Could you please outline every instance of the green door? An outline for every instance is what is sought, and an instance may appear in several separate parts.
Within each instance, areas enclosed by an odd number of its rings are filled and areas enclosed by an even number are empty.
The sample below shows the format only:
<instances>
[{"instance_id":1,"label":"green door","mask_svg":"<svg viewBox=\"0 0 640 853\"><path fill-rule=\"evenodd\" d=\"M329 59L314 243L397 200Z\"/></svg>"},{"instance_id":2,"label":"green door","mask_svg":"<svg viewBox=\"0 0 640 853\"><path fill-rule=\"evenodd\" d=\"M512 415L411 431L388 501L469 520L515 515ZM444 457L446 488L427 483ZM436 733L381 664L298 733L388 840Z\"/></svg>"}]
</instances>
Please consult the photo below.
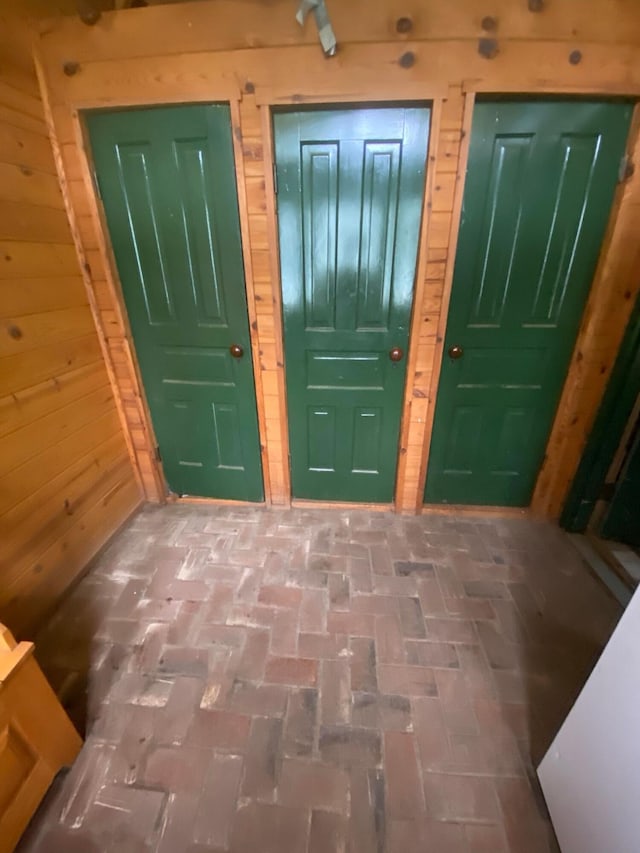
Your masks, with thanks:
<instances>
[{"instance_id":1,"label":"green door","mask_svg":"<svg viewBox=\"0 0 640 853\"><path fill-rule=\"evenodd\" d=\"M598 501L603 500L609 493L608 475L623 439L623 435L630 420L640 392L640 298L637 298L632 313L592 429L560 520L561 527L573 532L581 532L594 525L590 523ZM640 510L640 494L635 504Z\"/></svg>"},{"instance_id":2,"label":"green door","mask_svg":"<svg viewBox=\"0 0 640 853\"><path fill-rule=\"evenodd\" d=\"M229 108L219 104L129 110L87 116L95 165L146 394L169 488L177 494L259 501L263 496L259 443L237 203Z\"/></svg>"},{"instance_id":3,"label":"green door","mask_svg":"<svg viewBox=\"0 0 640 853\"><path fill-rule=\"evenodd\" d=\"M279 225L292 486L294 496L314 499L387 502L393 500L401 408L406 370L406 354L423 196L425 161L428 141L429 111L425 107L280 113L274 116L277 172Z\"/></svg>"},{"instance_id":4,"label":"green door","mask_svg":"<svg viewBox=\"0 0 640 853\"><path fill-rule=\"evenodd\" d=\"M630 442L629 450L611 501L601 527L601 533L603 537L613 539L635 547L640 547L640 420L636 424L634 434Z\"/></svg>"},{"instance_id":5,"label":"green door","mask_svg":"<svg viewBox=\"0 0 640 853\"><path fill-rule=\"evenodd\" d=\"M426 502L528 506L542 460L608 219L632 109L623 103L557 102L483 102L475 107L463 208L425 494Z\"/></svg>"}]
</instances>

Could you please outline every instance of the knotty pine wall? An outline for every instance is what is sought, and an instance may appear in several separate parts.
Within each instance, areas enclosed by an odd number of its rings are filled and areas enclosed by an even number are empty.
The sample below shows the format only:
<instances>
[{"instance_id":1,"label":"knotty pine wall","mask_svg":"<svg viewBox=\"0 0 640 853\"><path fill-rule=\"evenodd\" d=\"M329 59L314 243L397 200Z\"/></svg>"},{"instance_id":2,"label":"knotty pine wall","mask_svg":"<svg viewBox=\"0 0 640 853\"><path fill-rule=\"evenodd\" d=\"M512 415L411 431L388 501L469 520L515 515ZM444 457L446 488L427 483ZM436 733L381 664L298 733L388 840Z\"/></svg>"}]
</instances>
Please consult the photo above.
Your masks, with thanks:
<instances>
[{"instance_id":1,"label":"knotty pine wall","mask_svg":"<svg viewBox=\"0 0 640 853\"><path fill-rule=\"evenodd\" d=\"M25 25L3 21L0 37L0 303L0 620L21 636L32 632L42 617L100 547L141 502L141 490L132 465L78 263L53 158Z\"/></svg>"},{"instance_id":2,"label":"knotty pine wall","mask_svg":"<svg viewBox=\"0 0 640 853\"><path fill-rule=\"evenodd\" d=\"M124 408L139 473L149 500L163 500L164 488L160 466L154 459L152 435L100 204L95 196L90 171L91 156L83 131L82 109L199 101L228 101L231 105L245 266L267 501L285 506L290 500L277 226L272 174L271 108L289 105L426 101L432 104L432 126L400 442L395 508L413 513L421 507L454 262L474 98L483 94L640 96L640 7L636 0L567 0L539 3L522 0L458 0L454 4L433 0L327 0L340 49L334 59L323 58L312 17L303 30L295 22L293 0L208 0L107 13L91 28L72 18L44 23L37 51L39 72L73 232L98 324L108 341L108 358ZM640 168L620 188L532 505L534 512L557 518L606 384L640 280ZM637 109L628 150L639 162Z\"/></svg>"}]
</instances>

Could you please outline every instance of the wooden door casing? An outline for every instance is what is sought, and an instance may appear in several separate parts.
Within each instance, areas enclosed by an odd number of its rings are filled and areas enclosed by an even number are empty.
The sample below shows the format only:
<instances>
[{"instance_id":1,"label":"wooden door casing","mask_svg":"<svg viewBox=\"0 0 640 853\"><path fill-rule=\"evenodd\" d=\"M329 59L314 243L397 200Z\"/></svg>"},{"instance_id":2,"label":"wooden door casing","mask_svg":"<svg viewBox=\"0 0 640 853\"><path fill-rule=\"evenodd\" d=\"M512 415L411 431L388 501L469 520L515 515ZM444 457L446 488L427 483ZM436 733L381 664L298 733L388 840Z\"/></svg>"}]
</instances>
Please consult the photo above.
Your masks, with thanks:
<instances>
[{"instance_id":1,"label":"wooden door casing","mask_svg":"<svg viewBox=\"0 0 640 853\"><path fill-rule=\"evenodd\" d=\"M528 507L542 460L599 253L611 206L631 116L630 105L581 101L488 101L475 106L463 207L425 493L425 502Z\"/></svg>"},{"instance_id":2,"label":"wooden door casing","mask_svg":"<svg viewBox=\"0 0 640 853\"><path fill-rule=\"evenodd\" d=\"M88 122L102 195L145 388L169 488L176 494L257 501L263 497L258 430L232 147L229 108L223 105L196 105L89 115Z\"/></svg>"}]
</instances>

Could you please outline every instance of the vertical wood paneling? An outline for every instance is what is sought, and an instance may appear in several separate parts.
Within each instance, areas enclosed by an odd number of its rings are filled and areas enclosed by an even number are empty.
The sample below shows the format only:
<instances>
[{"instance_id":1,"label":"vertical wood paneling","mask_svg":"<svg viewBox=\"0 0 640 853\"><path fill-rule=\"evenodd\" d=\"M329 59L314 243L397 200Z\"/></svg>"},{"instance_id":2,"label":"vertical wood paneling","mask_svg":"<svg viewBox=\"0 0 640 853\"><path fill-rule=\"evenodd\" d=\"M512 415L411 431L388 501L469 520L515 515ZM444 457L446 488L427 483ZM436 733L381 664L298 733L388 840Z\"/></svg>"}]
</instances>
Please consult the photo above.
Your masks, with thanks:
<instances>
[{"instance_id":1,"label":"vertical wood paneling","mask_svg":"<svg viewBox=\"0 0 640 853\"><path fill-rule=\"evenodd\" d=\"M420 477L421 448L424 440L424 420L427 409L426 396L420 386L423 372L428 366L428 353L424 350L423 331L428 285L427 281L430 231L433 212L434 182L437 176L435 166L440 148L442 115L445 99L438 99L432 106L423 215L422 230L418 251L413 307L409 339L409 346L406 382L398 459L395 502L399 511L415 510L417 503L416 495L417 483Z\"/></svg>"},{"instance_id":2,"label":"vertical wood paneling","mask_svg":"<svg viewBox=\"0 0 640 853\"><path fill-rule=\"evenodd\" d=\"M260 122L263 157L264 203L264 231L267 241L266 252L269 258L261 260L261 268L269 277L272 298L261 300L260 328L261 350L264 358L263 369L266 379L264 386L264 405L268 439L271 450L271 502L277 505L287 505L290 500L290 490L289 453L282 322L282 312L278 244L278 230L276 216L276 198L272 166L274 162L273 141L270 109L263 107L260 111ZM246 104L249 126L257 127L256 114L250 112L250 103Z\"/></svg>"},{"instance_id":3,"label":"vertical wood paneling","mask_svg":"<svg viewBox=\"0 0 640 853\"><path fill-rule=\"evenodd\" d=\"M258 305L262 306L257 294L253 268L251 222L256 216L256 210L266 210L264 191L264 180L260 177L247 178L245 169L244 150L245 129L251 130L251 115L259 112L254 104L251 112L251 104L243 111L240 102L233 100L231 106L232 134L236 167L238 199L247 299L247 307L252 350L252 357L257 408L264 492L268 500L272 492L271 481L271 449L266 437L266 419L264 401L265 375L261 366L261 342L258 321ZM243 123L243 112L247 120Z\"/></svg>"},{"instance_id":4,"label":"vertical wood paneling","mask_svg":"<svg viewBox=\"0 0 640 853\"><path fill-rule=\"evenodd\" d=\"M418 270L423 279L415 297L421 299L415 310L412 337L416 352L415 367L407 378L409 409L405 415L406 425L406 438L403 442L404 469L398 485L397 506L399 510L416 511L422 503L422 491L424 487L425 459L435 405L436 376L439 372L439 363L442 356L441 345L447 317L442 308L446 285L450 285L454 253L448 251L458 209L456 203L457 177L464 172L459 161L464 118L464 98L460 86L452 86L434 111L436 135L432 142L429 158L430 171L427 184L427 198L428 220L426 241Z\"/></svg>"}]
</instances>

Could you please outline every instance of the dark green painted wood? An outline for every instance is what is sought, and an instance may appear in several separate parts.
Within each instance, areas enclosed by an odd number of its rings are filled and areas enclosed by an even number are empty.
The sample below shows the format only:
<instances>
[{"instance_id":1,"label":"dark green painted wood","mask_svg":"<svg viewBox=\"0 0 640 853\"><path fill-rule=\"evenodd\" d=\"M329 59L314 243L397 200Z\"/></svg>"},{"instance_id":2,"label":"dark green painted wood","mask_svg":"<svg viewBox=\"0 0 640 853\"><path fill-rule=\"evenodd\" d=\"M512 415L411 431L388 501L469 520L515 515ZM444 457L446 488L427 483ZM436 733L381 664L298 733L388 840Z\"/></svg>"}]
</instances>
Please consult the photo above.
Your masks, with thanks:
<instances>
[{"instance_id":1,"label":"dark green painted wood","mask_svg":"<svg viewBox=\"0 0 640 853\"><path fill-rule=\"evenodd\" d=\"M400 415L406 370L406 357L392 363L388 352L397 345L406 353L423 197L425 162L428 142L429 112L426 108L383 108L275 114L274 121L278 187L278 204L292 482L293 496L314 499L387 502L393 498L398 449Z\"/></svg>"},{"instance_id":2,"label":"dark green painted wood","mask_svg":"<svg viewBox=\"0 0 640 853\"><path fill-rule=\"evenodd\" d=\"M640 547L640 421L636 426L634 435L626 461L615 489L614 495L602 523L601 533L603 537L616 540L636 547Z\"/></svg>"},{"instance_id":3,"label":"dark green painted wood","mask_svg":"<svg viewBox=\"0 0 640 853\"><path fill-rule=\"evenodd\" d=\"M547 102L483 102L475 107L461 224L425 496L426 502L528 506L543 456L607 223L632 109L626 104L551 101ZM446 356L452 345L462 345L465 354L458 360Z\"/></svg>"},{"instance_id":4,"label":"dark green painted wood","mask_svg":"<svg viewBox=\"0 0 640 853\"><path fill-rule=\"evenodd\" d=\"M88 124L98 178L154 428L160 448L165 476L170 489L178 494L258 501L263 497L259 443L235 179L229 107L220 105L193 105L88 114ZM244 347L245 357L234 360L228 350L234 342Z\"/></svg>"},{"instance_id":5,"label":"dark green painted wood","mask_svg":"<svg viewBox=\"0 0 640 853\"><path fill-rule=\"evenodd\" d=\"M583 532L587 526L606 479L607 474L640 391L640 301L638 299L631 317L605 393L563 511L560 523L564 528L573 532Z\"/></svg>"}]
</instances>

